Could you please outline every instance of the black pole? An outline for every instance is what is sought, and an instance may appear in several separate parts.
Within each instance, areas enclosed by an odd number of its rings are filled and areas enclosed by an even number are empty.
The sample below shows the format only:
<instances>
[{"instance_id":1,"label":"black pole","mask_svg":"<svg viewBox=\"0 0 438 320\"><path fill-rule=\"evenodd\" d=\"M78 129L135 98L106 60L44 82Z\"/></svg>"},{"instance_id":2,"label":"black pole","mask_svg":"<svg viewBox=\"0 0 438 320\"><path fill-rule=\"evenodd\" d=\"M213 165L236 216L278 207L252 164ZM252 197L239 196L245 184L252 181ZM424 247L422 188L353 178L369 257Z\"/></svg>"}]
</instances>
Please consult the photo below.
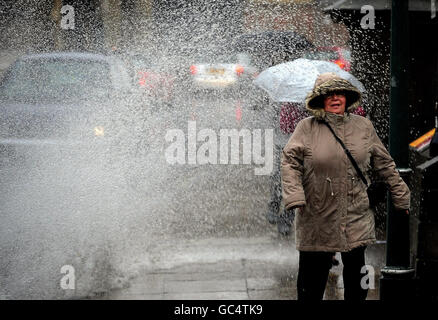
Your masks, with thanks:
<instances>
[{"instance_id":1,"label":"black pole","mask_svg":"<svg viewBox=\"0 0 438 320\"><path fill-rule=\"evenodd\" d=\"M393 158L401 175L406 183L410 172L409 166L409 156L408 89L409 42L409 15L408 0L392 0L391 23L391 54L390 67L391 71L390 102L390 120L389 143L389 151ZM396 211L388 199L387 222L386 265L382 270L382 277L380 283L380 296L381 300L406 299L413 291L413 281L414 269L410 268L409 216L403 211Z\"/></svg>"}]
</instances>

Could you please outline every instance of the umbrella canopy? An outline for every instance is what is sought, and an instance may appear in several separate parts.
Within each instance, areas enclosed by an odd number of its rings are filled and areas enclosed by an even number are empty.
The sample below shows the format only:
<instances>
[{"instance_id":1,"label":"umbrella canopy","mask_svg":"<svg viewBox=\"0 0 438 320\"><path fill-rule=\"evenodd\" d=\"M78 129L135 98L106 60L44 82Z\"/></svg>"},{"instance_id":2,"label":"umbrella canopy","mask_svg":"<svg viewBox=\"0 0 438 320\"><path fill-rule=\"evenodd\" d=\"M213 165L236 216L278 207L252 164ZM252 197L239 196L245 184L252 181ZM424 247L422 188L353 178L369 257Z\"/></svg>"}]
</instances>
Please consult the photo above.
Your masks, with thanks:
<instances>
[{"instance_id":1,"label":"umbrella canopy","mask_svg":"<svg viewBox=\"0 0 438 320\"><path fill-rule=\"evenodd\" d=\"M276 65L267 69L260 73L254 81L254 84L266 91L271 99L276 102L287 102L304 103L307 95L313 88L315 81L319 74L328 72L332 72L349 81L363 93L365 93L365 89L361 82L351 74L343 70L336 64L328 61L314 60L300 58L292 61Z\"/></svg>"}]
</instances>

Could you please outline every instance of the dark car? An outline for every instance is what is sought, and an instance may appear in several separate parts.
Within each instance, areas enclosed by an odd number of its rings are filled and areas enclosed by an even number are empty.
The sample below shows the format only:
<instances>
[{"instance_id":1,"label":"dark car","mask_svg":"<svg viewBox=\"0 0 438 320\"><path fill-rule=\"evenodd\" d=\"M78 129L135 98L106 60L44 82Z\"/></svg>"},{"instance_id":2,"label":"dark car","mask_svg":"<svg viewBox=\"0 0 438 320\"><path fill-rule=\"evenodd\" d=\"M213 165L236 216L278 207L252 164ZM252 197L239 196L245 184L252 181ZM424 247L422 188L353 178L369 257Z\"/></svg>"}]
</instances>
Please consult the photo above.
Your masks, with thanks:
<instances>
[{"instance_id":1,"label":"dark car","mask_svg":"<svg viewBox=\"0 0 438 320\"><path fill-rule=\"evenodd\" d=\"M262 71L267 68L281 63L299 58L304 51L309 50L315 46L302 35L292 31L282 31L272 30L261 32L241 34L233 39L232 44L235 51L242 52L246 52L250 54L255 64Z\"/></svg>"},{"instance_id":2,"label":"dark car","mask_svg":"<svg viewBox=\"0 0 438 320\"><path fill-rule=\"evenodd\" d=\"M336 63L338 66L346 71L351 71L351 53L349 49L341 47L333 46L335 47L318 47L308 51L304 53L302 57L307 59L328 61Z\"/></svg>"},{"instance_id":3,"label":"dark car","mask_svg":"<svg viewBox=\"0 0 438 320\"><path fill-rule=\"evenodd\" d=\"M7 69L0 83L0 149L15 153L19 150L39 149L56 146L65 148L111 144L122 144L128 140L128 136L133 136L142 122L144 111L133 90L132 80L123 62L115 57L89 53L75 53L64 52L26 55L21 57Z\"/></svg>"}]
</instances>

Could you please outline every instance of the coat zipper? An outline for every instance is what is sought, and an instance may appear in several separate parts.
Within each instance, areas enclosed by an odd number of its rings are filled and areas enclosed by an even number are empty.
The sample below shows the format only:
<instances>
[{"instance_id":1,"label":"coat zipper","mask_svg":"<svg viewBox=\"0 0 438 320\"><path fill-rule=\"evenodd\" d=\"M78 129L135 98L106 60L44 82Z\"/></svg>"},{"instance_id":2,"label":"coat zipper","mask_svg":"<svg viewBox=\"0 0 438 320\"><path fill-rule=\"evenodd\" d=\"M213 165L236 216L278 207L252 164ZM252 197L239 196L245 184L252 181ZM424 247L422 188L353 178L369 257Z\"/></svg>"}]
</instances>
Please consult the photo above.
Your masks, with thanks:
<instances>
[{"instance_id":1,"label":"coat zipper","mask_svg":"<svg viewBox=\"0 0 438 320\"><path fill-rule=\"evenodd\" d=\"M330 178L328 176L326 179L329 183L331 191L331 196L334 196L334 194L332 186L332 182Z\"/></svg>"},{"instance_id":2,"label":"coat zipper","mask_svg":"<svg viewBox=\"0 0 438 320\"><path fill-rule=\"evenodd\" d=\"M355 184L355 178L353 175L352 180L352 203L355 203L355 196L354 192Z\"/></svg>"}]
</instances>

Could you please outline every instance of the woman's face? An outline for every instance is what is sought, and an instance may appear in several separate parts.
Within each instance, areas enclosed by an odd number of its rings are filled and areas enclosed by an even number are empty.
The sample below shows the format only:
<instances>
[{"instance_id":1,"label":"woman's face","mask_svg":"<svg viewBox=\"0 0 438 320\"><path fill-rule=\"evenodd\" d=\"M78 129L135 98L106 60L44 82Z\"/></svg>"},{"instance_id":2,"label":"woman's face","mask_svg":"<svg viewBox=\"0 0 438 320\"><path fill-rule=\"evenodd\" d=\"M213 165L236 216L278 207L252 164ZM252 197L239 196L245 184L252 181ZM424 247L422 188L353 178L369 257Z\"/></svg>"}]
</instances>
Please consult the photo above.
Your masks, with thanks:
<instances>
[{"instance_id":1,"label":"woman's face","mask_svg":"<svg viewBox=\"0 0 438 320\"><path fill-rule=\"evenodd\" d=\"M345 93L341 92L333 92L324 96L324 110L327 112L343 115L345 111L346 103L346 98Z\"/></svg>"}]
</instances>

